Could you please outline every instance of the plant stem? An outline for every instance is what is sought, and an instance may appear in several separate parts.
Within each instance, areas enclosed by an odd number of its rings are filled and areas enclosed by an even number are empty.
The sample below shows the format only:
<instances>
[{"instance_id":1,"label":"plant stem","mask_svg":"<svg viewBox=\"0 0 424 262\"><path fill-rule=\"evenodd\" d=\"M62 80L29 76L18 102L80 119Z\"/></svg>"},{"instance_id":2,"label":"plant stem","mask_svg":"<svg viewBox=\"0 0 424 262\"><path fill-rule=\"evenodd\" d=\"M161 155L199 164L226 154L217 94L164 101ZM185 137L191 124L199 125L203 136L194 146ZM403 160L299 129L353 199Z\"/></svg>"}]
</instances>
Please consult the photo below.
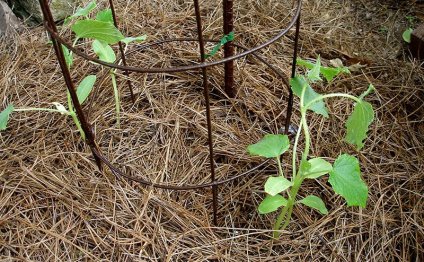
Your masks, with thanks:
<instances>
[{"instance_id":1,"label":"plant stem","mask_svg":"<svg viewBox=\"0 0 424 262\"><path fill-rule=\"evenodd\" d=\"M85 140L86 138L84 130L82 128L78 118L75 112L70 112L70 116L71 116L80 133L82 139Z\"/></svg>"},{"instance_id":2,"label":"plant stem","mask_svg":"<svg viewBox=\"0 0 424 262\"><path fill-rule=\"evenodd\" d=\"M113 88L115 101L116 116L117 120L117 127L120 128L120 101L119 92L117 86L115 74L113 70L111 70L110 73L111 75Z\"/></svg>"},{"instance_id":3,"label":"plant stem","mask_svg":"<svg viewBox=\"0 0 424 262\"><path fill-rule=\"evenodd\" d=\"M280 156L276 157L277 162L279 171L279 175L281 176L285 176L284 175L283 171L280 157L278 157Z\"/></svg>"},{"instance_id":4,"label":"plant stem","mask_svg":"<svg viewBox=\"0 0 424 262\"><path fill-rule=\"evenodd\" d=\"M40 108L35 108L29 107L31 108L16 108L13 110L18 112L31 111L41 111L52 112L64 114L65 113L56 109Z\"/></svg>"},{"instance_id":5,"label":"plant stem","mask_svg":"<svg viewBox=\"0 0 424 262\"><path fill-rule=\"evenodd\" d=\"M333 93L331 94L323 95L316 98L312 100L307 104L303 107L306 108L308 108L313 104L319 101L327 98L340 97L348 98L353 100L359 103L361 102L361 99L358 98L354 96L342 93Z\"/></svg>"}]
</instances>

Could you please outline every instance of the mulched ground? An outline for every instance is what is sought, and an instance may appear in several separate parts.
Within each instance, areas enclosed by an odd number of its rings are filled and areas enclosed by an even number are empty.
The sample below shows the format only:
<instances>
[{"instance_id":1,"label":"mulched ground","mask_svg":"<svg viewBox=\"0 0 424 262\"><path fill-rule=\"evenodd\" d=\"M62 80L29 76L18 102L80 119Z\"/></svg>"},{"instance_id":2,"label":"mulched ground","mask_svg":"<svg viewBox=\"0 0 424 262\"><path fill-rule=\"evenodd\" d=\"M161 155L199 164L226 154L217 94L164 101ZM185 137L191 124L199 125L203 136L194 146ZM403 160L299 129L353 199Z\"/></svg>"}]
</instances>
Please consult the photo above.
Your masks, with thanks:
<instances>
[{"instance_id":1,"label":"mulched ground","mask_svg":"<svg viewBox=\"0 0 424 262\"><path fill-rule=\"evenodd\" d=\"M342 151L356 155L361 161L363 176L371 190L366 209L346 207L342 198L333 194L326 179L306 182L300 194L321 195L330 210L325 217L302 206L295 208L292 222L279 240L271 241L270 230L275 215L259 215L255 208L264 196L262 189L266 175L274 174L276 167L271 161L264 170L219 188L219 225L215 228L211 222L211 190L173 192L148 188L116 178L108 171L98 172L89 149L81 140L71 120L57 114L35 112L13 113L9 130L0 133L0 259L7 261L402 261L423 261L423 230L424 106L424 71L420 63L411 59L401 35L408 26L408 15L423 19L423 8L410 1L341 1L304 1L300 37L300 57L313 59L320 55L327 66L331 59L340 58L346 65L363 64L350 75L344 75L329 84L315 87L320 92L346 92L358 95L372 82L378 90L368 98L376 110L376 118L364 149L360 152L343 142L345 121L353 106L343 100L332 100L327 104L332 114L328 120L312 114L309 118L313 141L312 155L326 157L332 162ZM174 74L131 74L138 100L133 106L121 72L119 76L123 108L121 128L116 127L112 87L108 78L97 82L95 91L85 108L93 125L101 149L113 163L144 179L172 184L194 184L210 182L205 114L201 75L194 71ZM223 67L210 68L213 128L218 178L223 179L236 175L262 163L261 159L248 157L245 148L267 133L277 133L283 126L286 106L287 86L270 70L253 57L237 61L236 80L238 91L236 99L227 99L222 91ZM66 104L65 85L44 28L37 27L25 30L11 39L2 39L0 49L0 109L12 102L16 107L51 107L51 101ZM128 35L148 34L150 41L172 37L196 37L192 2L188 1L120 1L116 3L123 31ZM244 46L251 47L260 44L286 26L290 19L291 2L278 0L264 1L236 1L236 40ZM196 44L183 43L166 45L131 54L129 64L137 66L173 66L187 64L198 59ZM260 54L289 77L294 31ZM206 37L218 39L222 36L220 1L202 1ZM107 71L78 58L72 72L76 82L88 73L96 73L100 80ZM295 111L292 123L298 123L299 113ZM64 36L70 31L62 29Z\"/></svg>"}]
</instances>

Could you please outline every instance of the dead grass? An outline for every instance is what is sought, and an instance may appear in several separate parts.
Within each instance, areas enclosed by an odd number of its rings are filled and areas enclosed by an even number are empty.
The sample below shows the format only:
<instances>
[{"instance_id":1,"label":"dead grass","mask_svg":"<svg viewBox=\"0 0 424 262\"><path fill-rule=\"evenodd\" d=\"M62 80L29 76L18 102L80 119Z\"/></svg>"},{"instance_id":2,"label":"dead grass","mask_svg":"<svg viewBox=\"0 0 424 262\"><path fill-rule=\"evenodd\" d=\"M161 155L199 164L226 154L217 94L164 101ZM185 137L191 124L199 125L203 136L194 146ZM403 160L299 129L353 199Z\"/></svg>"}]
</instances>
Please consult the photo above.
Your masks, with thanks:
<instances>
[{"instance_id":1,"label":"dead grass","mask_svg":"<svg viewBox=\"0 0 424 262\"><path fill-rule=\"evenodd\" d=\"M406 25L405 14L412 12L407 5L395 10L387 3L369 3L365 1L321 1L305 1L301 37L300 57L313 58L320 54L326 64L330 59L341 58L347 65L360 61L368 65L362 70L341 78L325 87L317 87L321 92L340 91L360 94L371 81L378 91L369 97L376 109L377 117L364 151L358 152L343 142L344 131L343 123L351 109L351 104L336 100L328 103L333 115L327 119L311 115L310 121L313 131L313 154L334 160L340 152L349 152L360 157L364 177L371 189L367 209L347 208L340 197L333 194L326 179L307 182L300 194L313 193L322 196L330 210L329 215L323 217L307 208L296 207L291 225L281 239L272 243L269 237L273 216L260 216L255 209L263 195L264 175L275 173L275 166L269 165L262 175L247 177L220 187L219 228L211 225L211 191L174 192L151 189L116 179L108 172L98 173L89 150L81 141L71 121L59 115L42 113L14 113L8 131L0 133L0 258L5 261L341 261L421 261L423 257L423 189L424 149L423 96L424 73L418 62L410 60L403 48L399 31ZM196 72L173 74L131 74L138 101L132 106L122 75L120 81L123 104L122 129L115 128L112 89L108 80L97 84L95 94L90 99L90 120L93 124L101 148L113 162L143 178L172 184L209 182L207 138L200 74ZM260 159L252 159L245 152L245 147L259 139L264 133L277 132L283 125L285 107L286 86L268 69L251 57L237 62L238 97L233 100L226 99L221 88L223 70L220 66L210 69L214 136L218 177L225 178L238 174L260 163ZM24 31L15 40L3 40L1 44L0 85L1 108L10 103L18 107L32 106L45 107L56 100L66 104L65 87L53 52L42 27ZM195 22L190 1L120 1L117 5L124 31L133 35L148 33L150 41L167 37L195 37ZM289 5L281 1L249 1L234 1L237 9L237 40L245 46L253 46L273 35L288 22ZM130 64L144 66L167 66L185 64L197 59L197 46L190 44L172 44L133 54ZM292 34L263 51L264 56L288 76L290 72ZM208 38L221 38L221 18L219 1L204 1L202 5L207 26L205 32ZM76 82L89 72L103 73L94 65L78 60L72 72Z\"/></svg>"}]
</instances>

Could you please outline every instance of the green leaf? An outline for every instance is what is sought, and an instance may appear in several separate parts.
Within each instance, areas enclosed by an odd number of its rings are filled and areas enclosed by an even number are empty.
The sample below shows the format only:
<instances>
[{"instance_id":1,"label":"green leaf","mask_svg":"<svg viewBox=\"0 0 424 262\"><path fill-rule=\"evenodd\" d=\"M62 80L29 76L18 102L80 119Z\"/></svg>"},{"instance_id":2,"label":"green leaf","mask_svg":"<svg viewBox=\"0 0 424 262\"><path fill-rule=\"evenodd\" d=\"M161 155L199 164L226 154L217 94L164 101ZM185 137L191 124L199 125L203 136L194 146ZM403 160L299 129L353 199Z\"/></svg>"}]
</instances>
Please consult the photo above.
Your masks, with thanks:
<instances>
[{"instance_id":1,"label":"green leaf","mask_svg":"<svg viewBox=\"0 0 424 262\"><path fill-rule=\"evenodd\" d=\"M0 130L5 130L7 127L8 122L11 114L14 110L14 106L11 104L10 103L0 114Z\"/></svg>"},{"instance_id":2,"label":"green leaf","mask_svg":"<svg viewBox=\"0 0 424 262\"><path fill-rule=\"evenodd\" d=\"M313 67L307 74L308 80L311 82L321 81L322 79L320 77L321 65L321 61L319 55L316 61L316 62Z\"/></svg>"},{"instance_id":3,"label":"green leaf","mask_svg":"<svg viewBox=\"0 0 424 262\"><path fill-rule=\"evenodd\" d=\"M225 35L223 36L218 44L214 46L213 50L208 54L205 55L205 58L208 58L214 56L220 49L223 46L229 42L232 42L235 38L235 33L233 32L231 32L227 35Z\"/></svg>"},{"instance_id":4,"label":"green leaf","mask_svg":"<svg viewBox=\"0 0 424 262\"><path fill-rule=\"evenodd\" d=\"M113 24L114 20L113 22L112 10L110 8L98 12L96 16L96 20L104 22L108 22Z\"/></svg>"},{"instance_id":5,"label":"green leaf","mask_svg":"<svg viewBox=\"0 0 424 262\"><path fill-rule=\"evenodd\" d=\"M304 98L304 104L301 106L305 106L310 102L315 99L320 97L320 94L319 94L313 90L304 77L305 76L296 76L290 80L290 84L295 95L299 97L300 99L302 92L303 89L306 88ZM315 112L315 113L323 115L325 117L329 117L328 112L325 104L323 100L319 100L311 105L308 109L309 109Z\"/></svg>"},{"instance_id":6,"label":"green leaf","mask_svg":"<svg viewBox=\"0 0 424 262\"><path fill-rule=\"evenodd\" d=\"M282 206L286 206L288 201L284 197L280 195L272 196L268 195L261 203L258 208L258 210L260 214L265 214L273 212L277 210Z\"/></svg>"},{"instance_id":7,"label":"green leaf","mask_svg":"<svg viewBox=\"0 0 424 262\"><path fill-rule=\"evenodd\" d=\"M94 84L96 80L96 76L94 75L88 75L83 79L77 88L77 94L78 100L80 104L83 104L91 92L93 88Z\"/></svg>"},{"instance_id":8,"label":"green leaf","mask_svg":"<svg viewBox=\"0 0 424 262\"><path fill-rule=\"evenodd\" d=\"M298 202L303 204L309 207L313 208L317 210L322 214L324 215L328 214L328 211L324 203L321 198L318 197L313 195L310 195L299 201Z\"/></svg>"},{"instance_id":9,"label":"green leaf","mask_svg":"<svg viewBox=\"0 0 424 262\"><path fill-rule=\"evenodd\" d=\"M282 192L292 186L293 184L292 182L281 176L277 176L279 177L270 177L268 178L266 183L265 184L265 192L272 196L274 196Z\"/></svg>"},{"instance_id":10,"label":"green leaf","mask_svg":"<svg viewBox=\"0 0 424 262\"><path fill-rule=\"evenodd\" d=\"M67 66L69 67L67 68L71 68L71 67L73 63L73 55L66 46L62 45L61 44L63 52Z\"/></svg>"},{"instance_id":11,"label":"green leaf","mask_svg":"<svg viewBox=\"0 0 424 262\"><path fill-rule=\"evenodd\" d=\"M402 36L404 41L408 43L411 43L411 37L413 30L412 28L408 28L408 29L404 31Z\"/></svg>"},{"instance_id":12,"label":"green leaf","mask_svg":"<svg viewBox=\"0 0 424 262\"><path fill-rule=\"evenodd\" d=\"M371 104L365 101L360 101L362 102L356 104L354 108L353 112L346 122L347 134L345 140L349 143L356 145L357 149L359 150L364 146L363 142L367 135L368 130L370 125L374 119L374 113L373 108Z\"/></svg>"},{"instance_id":13,"label":"green leaf","mask_svg":"<svg viewBox=\"0 0 424 262\"><path fill-rule=\"evenodd\" d=\"M92 10L94 10L96 7L97 6L95 1L91 1L84 7L79 7L76 12L72 15L66 18L64 22L65 26L71 20L77 18L81 16L88 16Z\"/></svg>"},{"instance_id":14,"label":"green leaf","mask_svg":"<svg viewBox=\"0 0 424 262\"><path fill-rule=\"evenodd\" d=\"M104 42L108 44L114 44L125 38L124 37L121 32L112 24L108 22L86 19L88 20L81 20L76 22L71 28L74 33L80 38L84 38L95 39Z\"/></svg>"},{"instance_id":15,"label":"green leaf","mask_svg":"<svg viewBox=\"0 0 424 262\"><path fill-rule=\"evenodd\" d=\"M258 143L248 146L247 150L250 155L261 156L267 158L273 158L278 157L288 150L290 146L289 139L287 135L282 135L280 134L276 135L270 134L266 134Z\"/></svg>"},{"instance_id":16,"label":"green leaf","mask_svg":"<svg viewBox=\"0 0 424 262\"><path fill-rule=\"evenodd\" d=\"M131 43L132 42L142 42L146 40L147 39L147 35L140 35L142 36L134 37L127 37L121 40L121 42L125 43L127 45Z\"/></svg>"},{"instance_id":17,"label":"green leaf","mask_svg":"<svg viewBox=\"0 0 424 262\"><path fill-rule=\"evenodd\" d=\"M345 67L332 68L328 67L321 67L321 74L326 78L327 82L331 82L334 78L340 74L344 73L346 74L350 74L349 68Z\"/></svg>"},{"instance_id":18,"label":"green leaf","mask_svg":"<svg viewBox=\"0 0 424 262\"><path fill-rule=\"evenodd\" d=\"M359 165L359 161L353 156L347 154L343 154L337 158L334 164L333 169L330 173L329 183L330 183L336 193L341 195L347 202L348 206L359 206L365 208L368 196L368 188L366 184L362 179Z\"/></svg>"},{"instance_id":19,"label":"green leaf","mask_svg":"<svg viewBox=\"0 0 424 262\"><path fill-rule=\"evenodd\" d=\"M112 48L106 43L102 42L98 40L94 40L92 44L93 51L98 55L99 59L106 62L111 63L115 62L116 58L116 56Z\"/></svg>"},{"instance_id":20,"label":"green leaf","mask_svg":"<svg viewBox=\"0 0 424 262\"><path fill-rule=\"evenodd\" d=\"M327 82L328 82L332 81L335 77L343 73L348 74L350 74L348 67L330 67L320 66L320 73L326 78ZM297 65L302 66L308 69L313 69L315 66L315 64L305 60L298 58L297 61Z\"/></svg>"},{"instance_id":21,"label":"green leaf","mask_svg":"<svg viewBox=\"0 0 424 262\"><path fill-rule=\"evenodd\" d=\"M308 162L310 163L310 167L305 174L305 178L311 179L315 179L320 177L332 171L333 169L332 165L328 162L325 160L321 158L313 158L315 159L310 159Z\"/></svg>"}]
</instances>

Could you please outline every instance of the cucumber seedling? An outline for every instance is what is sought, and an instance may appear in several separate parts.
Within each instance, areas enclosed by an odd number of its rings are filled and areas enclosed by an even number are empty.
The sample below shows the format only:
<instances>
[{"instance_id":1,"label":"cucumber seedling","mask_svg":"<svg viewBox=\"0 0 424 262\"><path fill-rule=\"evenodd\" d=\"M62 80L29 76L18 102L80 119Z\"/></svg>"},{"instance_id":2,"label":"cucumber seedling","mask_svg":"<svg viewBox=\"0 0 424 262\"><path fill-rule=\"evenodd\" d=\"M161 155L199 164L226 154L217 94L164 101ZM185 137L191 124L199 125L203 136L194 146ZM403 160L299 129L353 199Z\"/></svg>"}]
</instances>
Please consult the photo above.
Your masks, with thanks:
<instances>
[{"instance_id":1,"label":"cucumber seedling","mask_svg":"<svg viewBox=\"0 0 424 262\"><path fill-rule=\"evenodd\" d=\"M357 206L365 208L368 196L368 187L362 178L358 159L354 156L347 154L340 154L333 164L322 158L316 157L310 158L311 137L307 119L308 110L326 117L329 116L324 100L331 98L343 98L355 101L354 108L345 125L347 129L345 140L354 145L359 150L363 148L369 127L374 119L374 111L372 105L363 99L375 89L372 85L359 97L342 93L334 93L322 95L313 90L311 84L321 80L321 75L330 81L339 74L350 72L346 67L333 68L321 66L319 56L315 64L304 60L298 60L298 64L309 69L305 75L299 75L291 79L290 83L292 91L300 100L300 110L301 118L294 142L291 161L292 173L290 180L284 174L280 158L290 148L290 142L287 135L277 134L268 134L256 144L248 146L247 151L253 156L275 159L278 166L278 175L269 177L266 182L264 188L267 195L259 205L258 210L260 214L266 214L282 209L273 226L274 232L272 237L277 238L282 230L288 226L291 219L294 205L300 204L310 207L325 215L328 211L324 201L318 196L310 195L298 200L298 193L304 181L308 179L318 179L323 176L329 174L329 182L335 192L343 197L346 201L348 206ZM297 154L302 132L304 139L304 147L301 157Z\"/></svg>"}]
</instances>

